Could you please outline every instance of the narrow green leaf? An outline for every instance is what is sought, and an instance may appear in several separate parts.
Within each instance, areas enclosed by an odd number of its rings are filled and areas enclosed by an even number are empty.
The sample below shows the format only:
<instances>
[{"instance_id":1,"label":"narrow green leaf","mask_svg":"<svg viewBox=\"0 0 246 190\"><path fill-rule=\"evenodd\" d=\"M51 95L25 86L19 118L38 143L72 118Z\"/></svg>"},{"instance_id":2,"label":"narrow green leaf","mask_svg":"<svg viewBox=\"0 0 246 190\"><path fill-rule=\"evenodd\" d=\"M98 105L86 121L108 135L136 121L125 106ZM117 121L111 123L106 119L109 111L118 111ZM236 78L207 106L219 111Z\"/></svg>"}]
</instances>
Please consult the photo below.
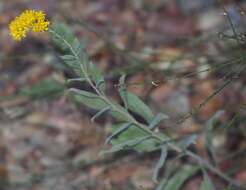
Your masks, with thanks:
<instances>
[{"instance_id":1,"label":"narrow green leaf","mask_svg":"<svg viewBox=\"0 0 246 190\"><path fill-rule=\"evenodd\" d=\"M64 23L54 22L51 27L50 34L51 34L51 38L54 44L63 51L66 52L70 52L69 48L65 42L65 41L70 44L72 44L75 38L75 37L70 28L66 25ZM63 39L65 40L60 40Z\"/></svg>"},{"instance_id":2,"label":"narrow green leaf","mask_svg":"<svg viewBox=\"0 0 246 190\"><path fill-rule=\"evenodd\" d=\"M198 169L198 167L186 166L184 168L175 174L172 178L168 180L167 184L164 188L163 186L163 190L179 190L185 181L190 177L195 174L195 173Z\"/></svg>"},{"instance_id":3,"label":"narrow green leaf","mask_svg":"<svg viewBox=\"0 0 246 190\"><path fill-rule=\"evenodd\" d=\"M167 155L167 148L165 145L161 147L161 155L159 160L156 165L154 169L153 175L152 177L153 181L157 183L158 181L158 177L160 170L164 165Z\"/></svg>"},{"instance_id":4,"label":"narrow green leaf","mask_svg":"<svg viewBox=\"0 0 246 190\"><path fill-rule=\"evenodd\" d=\"M109 106L102 98L95 94L85 91L77 89L72 88L72 89L68 90L72 93L73 93L75 100L82 103L91 108L97 110L101 110Z\"/></svg>"},{"instance_id":5,"label":"narrow green leaf","mask_svg":"<svg viewBox=\"0 0 246 190\"><path fill-rule=\"evenodd\" d=\"M110 112L113 117L118 121L126 121L126 122L130 119L124 115L124 109L119 105L118 104L111 101L111 105L110 105L103 99L99 96L93 93L77 89L73 88L72 87L69 91L73 96L75 100L76 101L82 103L90 108L97 110L102 110L109 107L111 108L109 112ZM114 109L115 106L118 109ZM117 110L121 110L121 112L120 112ZM129 122L131 122L130 120Z\"/></svg>"},{"instance_id":6,"label":"narrow green leaf","mask_svg":"<svg viewBox=\"0 0 246 190\"><path fill-rule=\"evenodd\" d=\"M70 69L76 74L82 78L84 78L84 74L81 68L80 62L77 58L72 55L64 55L59 57L61 57L61 58L67 66Z\"/></svg>"},{"instance_id":7,"label":"narrow green leaf","mask_svg":"<svg viewBox=\"0 0 246 190\"><path fill-rule=\"evenodd\" d=\"M60 56L64 61L67 61L76 60L76 56L75 58L74 55L66 54L68 55L64 55Z\"/></svg>"},{"instance_id":8,"label":"narrow green leaf","mask_svg":"<svg viewBox=\"0 0 246 190\"><path fill-rule=\"evenodd\" d=\"M51 38L54 44L55 45L62 50L64 55L62 56L61 57L69 68L71 68L75 73L83 78L84 78L84 65L80 65L82 64L80 63L85 64L82 60L82 58L84 62L85 57L87 57L84 53L84 41L81 41L77 39L71 30L68 26L62 23L58 23L57 22L53 23L50 29Z\"/></svg>"},{"instance_id":9,"label":"narrow green leaf","mask_svg":"<svg viewBox=\"0 0 246 190\"><path fill-rule=\"evenodd\" d=\"M194 134L190 135L190 136L183 139L178 143L181 149L182 148L184 150L186 150L191 144L195 144L196 143L197 135L195 134Z\"/></svg>"},{"instance_id":10,"label":"narrow green leaf","mask_svg":"<svg viewBox=\"0 0 246 190\"><path fill-rule=\"evenodd\" d=\"M153 120L154 116L152 112L148 106L139 98L135 95L129 92L127 92L127 96L128 108L132 111L141 116L149 123Z\"/></svg>"},{"instance_id":11,"label":"narrow green leaf","mask_svg":"<svg viewBox=\"0 0 246 190\"><path fill-rule=\"evenodd\" d=\"M83 50L84 52L84 41L80 41L76 38L74 38L74 39L71 45L72 45L73 48L77 56L81 58L82 55L84 55Z\"/></svg>"},{"instance_id":12,"label":"narrow green leaf","mask_svg":"<svg viewBox=\"0 0 246 190\"><path fill-rule=\"evenodd\" d=\"M109 107L107 107L101 110L92 117L91 120L92 122L96 121L94 120L99 117L106 112L107 112L111 109L110 105Z\"/></svg>"},{"instance_id":13,"label":"narrow green leaf","mask_svg":"<svg viewBox=\"0 0 246 190\"><path fill-rule=\"evenodd\" d=\"M222 113L223 115L223 111L219 110L221 111L218 111L207 121L205 133L205 145L207 149L208 153L212 163L215 165L217 165L216 156L213 145L212 140L213 142L213 132L215 125L216 122L221 115Z\"/></svg>"},{"instance_id":14,"label":"narrow green leaf","mask_svg":"<svg viewBox=\"0 0 246 190\"><path fill-rule=\"evenodd\" d=\"M100 90L102 92L106 91L105 90L105 82L103 76L102 78L96 81L96 88Z\"/></svg>"},{"instance_id":15,"label":"narrow green leaf","mask_svg":"<svg viewBox=\"0 0 246 190\"><path fill-rule=\"evenodd\" d=\"M83 82L87 80L84 78L73 78L71 79L67 79L66 82L67 85L74 82Z\"/></svg>"},{"instance_id":16,"label":"narrow green leaf","mask_svg":"<svg viewBox=\"0 0 246 190\"><path fill-rule=\"evenodd\" d=\"M204 179L201 185L200 190L215 190L215 188L212 182L205 171L203 173L203 177Z\"/></svg>"},{"instance_id":17,"label":"narrow green leaf","mask_svg":"<svg viewBox=\"0 0 246 190\"><path fill-rule=\"evenodd\" d=\"M133 140L129 140L124 142L120 144L114 145L111 149L104 151L103 151L99 154L105 154L117 152L121 150L132 149L139 144L140 144L146 140L147 140L152 137L148 135L146 136L144 136Z\"/></svg>"},{"instance_id":18,"label":"narrow green leaf","mask_svg":"<svg viewBox=\"0 0 246 190\"><path fill-rule=\"evenodd\" d=\"M113 145L117 145L125 142L125 141L137 139L145 136L148 135L148 134L137 127L133 124L131 124L133 125L126 130L120 133L117 138L113 138L111 141L112 146ZM157 140L152 138L152 139L145 140L145 141L140 144L139 144L133 148L135 150L139 152L149 152L155 150L156 150L157 146L159 145ZM122 128L122 124L118 124L120 125L114 125L113 128L113 132L117 131L121 126Z\"/></svg>"},{"instance_id":19,"label":"narrow green leaf","mask_svg":"<svg viewBox=\"0 0 246 190\"><path fill-rule=\"evenodd\" d=\"M155 129L160 122L165 119L166 119L170 118L166 115L162 113L158 113L154 118L149 125L149 127L151 130Z\"/></svg>"},{"instance_id":20,"label":"narrow green leaf","mask_svg":"<svg viewBox=\"0 0 246 190\"><path fill-rule=\"evenodd\" d=\"M82 64L85 71L86 73L87 71L88 75L92 75L90 74L91 70L90 72L90 66L91 62L90 62L89 58L85 52L83 53L82 54L82 55L80 59L81 60L81 64ZM89 76L90 78L92 77L90 76Z\"/></svg>"},{"instance_id":21,"label":"narrow green leaf","mask_svg":"<svg viewBox=\"0 0 246 190\"><path fill-rule=\"evenodd\" d=\"M126 85L125 83L125 79L126 75L122 75L120 78L119 83L119 93L124 103L125 108L128 109L128 108L132 111L143 117L143 119L144 119L149 123L153 120L154 116L152 112L148 106L139 98L135 95L127 91ZM164 118L164 113L163 116Z\"/></svg>"},{"instance_id":22,"label":"narrow green leaf","mask_svg":"<svg viewBox=\"0 0 246 190\"><path fill-rule=\"evenodd\" d=\"M170 163L166 169L165 168L165 172L164 176L157 187L156 190L165 190L166 185L170 178L170 176L174 175L176 172L180 167L178 164L178 160L182 157L184 156L184 154L180 154L178 155L170 161Z\"/></svg>"},{"instance_id":23,"label":"narrow green leaf","mask_svg":"<svg viewBox=\"0 0 246 190\"><path fill-rule=\"evenodd\" d=\"M93 81L96 85L98 89L102 92L104 92L106 87L106 86L103 75L101 73L97 67L96 65L91 62L89 62L89 67L88 74L89 74Z\"/></svg>"},{"instance_id":24,"label":"narrow green leaf","mask_svg":"<svg viewBox=\"0 0 246 190\"><path fill-rule=\"evenodd\" d=\"M106 140L106 144L110 143L110 141L114 138L118 138L116 137L125 131L130 127L131 127L132 124L130 123L126 123L124 124L120 127L118 128L120 129L118 129L109 136Z\"/></svg>"},{"instance_id":25,"label":"narrow green leaf","mask_svg":"<svg viewBox=\"0 0 246 190\"><path fill-rule=\"evenodd\" d=\"M125 109L128 109L128 105L127 94L127 89L125 83L125 81L126 75L122 75L119 80L119 93L123 101Z\"/></svg>"}]
</instances>

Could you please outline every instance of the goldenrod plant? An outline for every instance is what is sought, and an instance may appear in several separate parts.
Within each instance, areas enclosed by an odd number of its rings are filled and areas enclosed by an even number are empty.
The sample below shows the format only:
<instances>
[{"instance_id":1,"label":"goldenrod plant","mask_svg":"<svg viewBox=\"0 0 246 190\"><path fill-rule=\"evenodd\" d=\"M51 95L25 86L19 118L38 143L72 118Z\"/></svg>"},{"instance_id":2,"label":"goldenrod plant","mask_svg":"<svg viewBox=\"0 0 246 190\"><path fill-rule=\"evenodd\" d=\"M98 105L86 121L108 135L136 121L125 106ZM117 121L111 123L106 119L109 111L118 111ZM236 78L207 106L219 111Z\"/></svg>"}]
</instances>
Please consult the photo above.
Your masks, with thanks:
<instances>
[{"instance_id":1,"label":"goldenrod plant","mask_svg":"<svg viewBox=\"0 0 246 190\"><path fill-rule=\"evenodd\" d=\"M10 34L14 40L19 41L26 37L26 35L30 30L35 33L47 31L48 30L49 22L45 20L45 14L43 11L27 10L26 10L18 16L11 22L9 26Z\"/></svg>"},{"instance_id":2,"label":"goldenrod plant","mask_svg":"<svg viewBox=\"0 0 246 190\"><path fill-rule=\"evenodd\" d=\"M211 190L216 189L207 174L207 171L211 172L227 182L229 185L238 189L242 188L239 183L222 172L207 161L188 149L191 144L196 143L197 135L194 134L181 139L173 139L158 130L159 125L161 121L169 119L168 115L161 113L154 115L150 108L138 97L127 90L125 82L125 74L119 78L118 91L124 105L122 106L108 97L105 91L107 85L103 75L98 69L96 65L90 59L85 51L83 41L78 39L73 33L69 27L62 23L51 23L45 19L45 13L41 11L27 10L11 22L9 27L11 36L15 40L19 41L25 37L28 32L43 32L48 30L52 41L54 45L62 50L60 56L68 68L76 74L77 78L68 78L67 81L68 84L74 81L89 84L92 90L83 90L75 88L68 89L70 96L76 101L83 104L93 109L98 111L91 119L93 121L105 114L109 114L113 117L115 122L113 126L111 135L104 142L112 145L110 149L102 151L102 154L112 153L124 150L134 150L143 153L151 151L160 151L160 157L153 171L153 181L157 183L157 190L176 190L180 189L186 180L200 170L203 174L204 180L199 190ZM178 156L177 159L183 156L187 156L191 158L193 164L186 164L176 173L169 176L165 176L161 178L159 174L165 163L167 157L170 150L177 152ZM132 113L139 116L144 120L141 122L136 119Z\"/></svg>"}]
</instances>

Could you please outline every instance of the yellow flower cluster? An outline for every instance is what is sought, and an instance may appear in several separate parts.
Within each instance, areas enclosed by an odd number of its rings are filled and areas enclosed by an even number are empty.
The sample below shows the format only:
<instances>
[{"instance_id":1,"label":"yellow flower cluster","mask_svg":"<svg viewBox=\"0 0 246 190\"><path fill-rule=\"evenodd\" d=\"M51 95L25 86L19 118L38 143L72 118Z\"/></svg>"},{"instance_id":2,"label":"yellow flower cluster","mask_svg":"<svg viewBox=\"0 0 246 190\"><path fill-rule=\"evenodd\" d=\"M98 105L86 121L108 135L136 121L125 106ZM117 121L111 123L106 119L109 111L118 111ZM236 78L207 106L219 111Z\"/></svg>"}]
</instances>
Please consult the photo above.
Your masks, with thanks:
<instances>
[{"instance_id":1,"label":"yellow flower cluster","mask_svg":"<svg viewBox=\"0 0 246 190\"><path fill-rule=\"evenodd\" d=\"M13 39L19 41L25 37L26 37L27 32L31 30L33 32L42 32L48 30L49 22L45 20L45 13L44 13L41 11L30 10L26 10L12 21L9 26L10 34L11 35Z\"/></svg>"}]
</instances>

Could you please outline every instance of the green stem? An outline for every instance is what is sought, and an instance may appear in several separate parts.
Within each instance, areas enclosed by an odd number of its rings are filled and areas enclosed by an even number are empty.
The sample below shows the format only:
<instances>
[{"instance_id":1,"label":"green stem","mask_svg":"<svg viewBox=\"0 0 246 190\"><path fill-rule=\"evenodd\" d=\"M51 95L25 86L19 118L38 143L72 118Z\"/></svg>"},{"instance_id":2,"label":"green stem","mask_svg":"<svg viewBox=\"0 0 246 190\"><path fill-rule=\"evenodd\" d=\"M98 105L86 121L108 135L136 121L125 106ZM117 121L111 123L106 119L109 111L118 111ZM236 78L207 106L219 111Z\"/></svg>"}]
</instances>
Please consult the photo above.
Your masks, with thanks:
<instances>
[{"instance_id":1,"label":"green stem","mask_svg":"<svg viewBox=\"0 0 246 190\"><path fill-rule=\"evenodd\" d=\"M81 69L84 75L86 80L89 84L95 91L99 97L107 103L112 109L113 110L118 112L128 118L131 123L135 125L140 129L149 135L153 138L159 141L161 142L159 143L166 141L167 139L162 136L158 135L158 133L154 132L151 130L145 125L139 122L134 118L127 112L124 111L124 109L120 109L112 103L111 102L104 94L98 90L90 78L88 74L82 64L80 58L69 42L68 42L57 33L54 30L50 29L50 32L63 41L67 46L70 50L73 55L81 66ZM222 179L226 181L230 184L235 186L236 187L240 188L240 184L236 181L225 175L219 170L215 168L205 160L203 159L199 156L190 151L187 150L185 151L186 155L187 155L191 157L195 160L200 164L201 164ZM183 153L184 152L181 148L176 145L172 143L167 143L168 146L173 150L179 153Z\"/></svg>"}]
</instances>

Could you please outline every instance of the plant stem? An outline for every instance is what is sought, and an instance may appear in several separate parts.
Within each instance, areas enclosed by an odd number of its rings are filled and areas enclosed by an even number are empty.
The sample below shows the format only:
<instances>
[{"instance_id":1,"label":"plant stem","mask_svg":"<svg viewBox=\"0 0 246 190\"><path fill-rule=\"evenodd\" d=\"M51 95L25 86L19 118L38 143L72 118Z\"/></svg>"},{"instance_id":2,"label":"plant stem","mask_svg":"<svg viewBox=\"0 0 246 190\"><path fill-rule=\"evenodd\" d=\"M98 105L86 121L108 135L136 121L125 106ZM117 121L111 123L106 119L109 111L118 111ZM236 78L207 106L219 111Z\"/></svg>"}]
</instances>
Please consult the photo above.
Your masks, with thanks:
<instances>
[{"instance_id":1,"label":"plant stem","mask_svg":"<svg viewBox=\"0 0 246 190\"><path fill-rule=\"evenodd\" d=\"M134 118L127 112L123 110L125 109L119 109L119 107L115 106L103 93L96 88L82 64L80 58L69 42L67 42L64 38L54 31L54 30L50 29L50 32L54 34L57 38L61 39L67 46L73 55L81 66L81 69L85 77L85 78L89 84L95 91L99 97L107 103L112 109L112 110L116 111L120 113L129 119L132 123L133 124L156 140L160 141L160 143L167 141L166 137L161 136L157 133L151 130L145 125L139 122ZM218 176L222 179L226 181L231 185L236 186L234 187L240 188L241 186L238 182L232 179L224 174L219 170L215 168L208 162L199 156L192 152L186 149L185 153L192 158L198 163L202 165ZM173 143L169 142L165 144L167 144L169 148L179 153L184 153L184 150L179 147Z\"/></svg>"}]
</instances>

